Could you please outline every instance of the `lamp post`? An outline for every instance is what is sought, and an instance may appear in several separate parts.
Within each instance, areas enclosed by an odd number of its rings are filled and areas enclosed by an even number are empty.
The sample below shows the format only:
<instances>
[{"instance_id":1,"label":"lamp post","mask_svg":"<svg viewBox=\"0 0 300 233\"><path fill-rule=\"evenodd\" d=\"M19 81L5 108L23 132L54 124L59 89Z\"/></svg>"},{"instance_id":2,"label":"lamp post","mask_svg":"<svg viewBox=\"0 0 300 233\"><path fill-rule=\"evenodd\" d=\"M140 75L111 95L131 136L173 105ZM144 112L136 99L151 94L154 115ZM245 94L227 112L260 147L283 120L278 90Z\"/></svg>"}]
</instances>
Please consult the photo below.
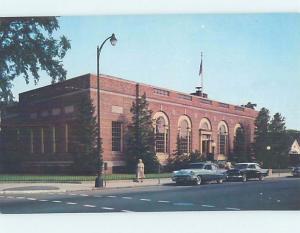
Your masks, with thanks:
<instances>
[{"instance_id":1,"label":"lamp post","mask_svg":"<svg viewBox=\"0 0 300 233\"><path fill-rule=\"evenodd\" d=\"M270 156L271 145L270 147L269 144L266 148L266 149L268 152L268 156ZM272 175L272 169L273 168L269 168L269 176ZM273 167L273 157L271 160L272 167ZM270 165L270 167L271 167L271 166Z\"/></svg>"},{"instance_id":2,"label":"lamp post","mask_svg":"<svg viewBox=\"0 0 300 233\"><path fill-rule=\"evenodd\" d=\"M100 162L101 144L101 139L100 120L100 75L99 66L100 58L100 54L103 46L109 39L112 46L115 46L117 42L117 40L114 33L112 35L105 39L102 43L100 47L98 45L97 48L97 127L98 131L97 140L97 157L98 163ZM102 170L102 168L98 167L97 168L97 177L95 181L95 187L103 187Z\"/></svg>"}]
</instances>

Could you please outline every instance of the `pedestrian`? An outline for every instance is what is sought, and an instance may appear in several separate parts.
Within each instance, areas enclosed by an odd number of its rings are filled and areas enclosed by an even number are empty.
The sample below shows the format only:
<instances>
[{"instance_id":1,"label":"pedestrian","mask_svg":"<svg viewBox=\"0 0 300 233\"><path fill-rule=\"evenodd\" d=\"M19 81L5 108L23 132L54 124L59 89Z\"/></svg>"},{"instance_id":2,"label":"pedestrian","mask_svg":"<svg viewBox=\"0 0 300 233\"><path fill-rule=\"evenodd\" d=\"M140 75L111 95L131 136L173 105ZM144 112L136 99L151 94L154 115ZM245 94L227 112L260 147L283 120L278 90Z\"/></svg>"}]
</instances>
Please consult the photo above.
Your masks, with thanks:
<instances>
[{"instance_id":1,"label":"pedestrian","mask_svg":"<svg viewBox=\"0 0 300 233\"><path fill-rule=\"evenodd\" d=\"M137 182L141 181L142 183L144 178L145 178L144 171L144 164L142 160L143 159L139 159L139 161L137 165L136 176L137 178Z\"/></svg>"}]
</instances>

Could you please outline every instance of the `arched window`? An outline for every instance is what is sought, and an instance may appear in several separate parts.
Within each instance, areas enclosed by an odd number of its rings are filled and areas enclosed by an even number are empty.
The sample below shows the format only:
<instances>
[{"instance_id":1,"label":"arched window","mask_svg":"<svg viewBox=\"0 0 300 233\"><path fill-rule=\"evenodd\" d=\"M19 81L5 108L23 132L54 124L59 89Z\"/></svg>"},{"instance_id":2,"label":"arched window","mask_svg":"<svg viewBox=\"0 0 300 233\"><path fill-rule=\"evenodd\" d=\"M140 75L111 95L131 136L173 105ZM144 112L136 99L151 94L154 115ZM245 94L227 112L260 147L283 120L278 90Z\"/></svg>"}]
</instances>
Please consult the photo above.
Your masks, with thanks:
<instances>
[{"instance_id":1,"label":"arched window","mask_svg":"<svg viewBox=\"0 0 300 233\"><path fill-rule=\"evenodd\" d=\"M178 148L180 153L184 153L189 154L191 151L191 123L188 117L184 116L179 120L178 138L179 142L179 148Z\"/></svg>"},{"instance_id":2,"label":"arched window","mask_svg":"<svg viewBox=\"0 0 300 233\"><path fill-rule=\"evenodd\" d=\"M154 117L154 123L155 143L155 149L156 153L168 153L169 151L168 140L169 142L169 134L168 119L164 113L160 112L158 112Z\"/></svg>"},{"instance_id":3,"label":"arched window","mask_svg":"<svg viewBox=\"0 0 300 233\"><path fill-rule=\"evenodd\" d=\"M213 152L211 134L212 134L211 130L211 126L210 121L206 118L202 118L200 122L199 129L199 137L200 141L199 150L202 155L206 157L210 155L210 153L215 153Z\"/></svg>"},{"instance_id":4,"label":"arched window","mask_svg":"<svg viewBox=\"0 0 300 233\"><path fill-rule=\"evenodd\" d=\"M228 148L228 130L227 126L225 122L220 122L218 129L218 144L219 154L221 154L225 156L227 156Z\"/></svg>"}]
</instances>

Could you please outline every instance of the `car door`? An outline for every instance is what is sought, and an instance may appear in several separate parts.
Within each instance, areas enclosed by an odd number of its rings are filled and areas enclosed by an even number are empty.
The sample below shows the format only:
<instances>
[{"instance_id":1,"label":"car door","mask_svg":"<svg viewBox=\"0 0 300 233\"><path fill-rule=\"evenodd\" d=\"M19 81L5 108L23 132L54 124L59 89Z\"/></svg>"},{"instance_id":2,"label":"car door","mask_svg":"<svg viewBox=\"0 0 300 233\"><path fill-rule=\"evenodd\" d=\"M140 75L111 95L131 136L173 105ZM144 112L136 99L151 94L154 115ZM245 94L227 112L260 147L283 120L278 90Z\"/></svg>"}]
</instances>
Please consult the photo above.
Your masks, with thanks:
<instances>
[{"instance_id":1,"label":"car door","mask_svg":"<svg viewBox=\"0 0 300 233\"><path fill-rule=\"evenodd\" d=\"M211 164L206 164L204 167L205 172L204 177L205 180L209 181L213 179L212 175L213 177L212 169L213 169Z\"/></svg>"},{"instance_id":2,"label":"car door","mask_svg":"<svg viewBox=\"0 0 300 233\"><path fill-rule=\"evenodd\" d=\"M254 178L258 175L255 173L257 173L256 169L255 164L249 164L248 167L247 171L248 175L247 173L248 178Z\"/></svg>"}]
</instances>

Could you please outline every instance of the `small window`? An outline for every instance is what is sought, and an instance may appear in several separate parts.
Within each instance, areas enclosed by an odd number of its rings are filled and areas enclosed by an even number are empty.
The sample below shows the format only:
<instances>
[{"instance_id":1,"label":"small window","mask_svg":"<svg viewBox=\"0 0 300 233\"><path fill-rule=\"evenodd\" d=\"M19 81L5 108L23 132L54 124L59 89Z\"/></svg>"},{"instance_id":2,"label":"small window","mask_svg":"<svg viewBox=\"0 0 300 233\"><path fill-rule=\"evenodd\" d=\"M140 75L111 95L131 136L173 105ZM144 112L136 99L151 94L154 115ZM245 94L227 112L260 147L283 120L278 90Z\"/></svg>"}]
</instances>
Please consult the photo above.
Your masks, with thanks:
<instances>
[{"instance_id":1,"label":"small window","mask_svg":"<svg viewBox=\"0 0 300 233\"><path fill-rule=\"evenodd\" d=\"M204 169L208 170L212 170L212 165L205 165Z\"/></svg>"},{"instance_id":2,"label":"small window","mask_svg":"<svg viewBox=\"0 0 300 233\"><path fill-rule=\"evenodd\" d=\"M254 164L250 164L248 167L248 168L255 169L255 165Z\"/></svg>"}]
</instances>

